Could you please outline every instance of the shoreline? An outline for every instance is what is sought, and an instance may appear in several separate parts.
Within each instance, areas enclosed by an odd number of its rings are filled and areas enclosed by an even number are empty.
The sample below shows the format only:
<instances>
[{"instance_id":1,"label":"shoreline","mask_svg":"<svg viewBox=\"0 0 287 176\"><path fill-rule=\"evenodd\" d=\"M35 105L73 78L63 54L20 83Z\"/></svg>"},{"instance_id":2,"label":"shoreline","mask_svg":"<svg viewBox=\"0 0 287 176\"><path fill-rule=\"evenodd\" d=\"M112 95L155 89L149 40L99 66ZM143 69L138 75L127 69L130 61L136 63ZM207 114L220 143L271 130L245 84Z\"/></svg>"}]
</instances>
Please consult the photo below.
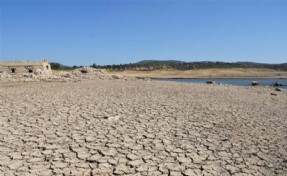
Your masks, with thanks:
<instances>
[{"instance_id":1,"label":"shoreline","mask_svg":"<svg viewBox=\"0 0 287 176\"><path fill-rule=\"evenodd\" d=\"M201 84L206 84L206 81L212 81L217 84L223 84L236 86L251 86L251 82L249 85L247 85L244 83L238 83L238 81L243 81L243 82L248 80L249 81L258 81L260 85L258 86L268 86L272 88L281 88L286 89L287 87L286 81L284 80L287 80L287 78L278 78L280 79L274 78L261 78L263 77L258 78L250 77L248 78L244 77L236 78L232 77L234 78L149 78L149 79L157 81L166 81L181 82ZM270 81L274 79L274 82L271 82L267 84L266 81L264 84L265 79L270 79ZM282 80L284 83L283 83L280 81L278 80ZM278 85L274 85L277 83L278 83ZM199 80L197 83L196 80ZM228 82L223 82L226 81ZM263 81L263 83L261 82L262 81Z\"/></svg>"},{"instance_id":2,"label":"shoreline","mask_svg":"<svg viewBox=\"0 0 287 176\"><path fill-rule=\"evenodd\" d=\"M158 79L287 79L287 77L148 77L136 76L136 78L143 78Z\"/></svg>"}]
</instances>

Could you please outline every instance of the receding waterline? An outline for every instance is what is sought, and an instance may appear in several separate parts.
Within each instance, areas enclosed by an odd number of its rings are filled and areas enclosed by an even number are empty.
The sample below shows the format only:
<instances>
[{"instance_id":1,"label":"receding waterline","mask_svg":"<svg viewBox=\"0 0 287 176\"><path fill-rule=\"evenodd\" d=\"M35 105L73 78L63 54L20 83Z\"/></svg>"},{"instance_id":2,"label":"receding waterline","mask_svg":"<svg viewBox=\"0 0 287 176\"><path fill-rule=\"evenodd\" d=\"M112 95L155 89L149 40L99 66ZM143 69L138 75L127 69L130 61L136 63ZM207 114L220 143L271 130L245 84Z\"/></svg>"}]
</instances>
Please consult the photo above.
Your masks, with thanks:
<instances>
[{"instance_id":1,"label":"receding waterline","mask_svg":"<svg viewBox=\"0 0 287 176\"><path fill-rule=\"evenodd\" d=\"M181 82L192 83L206 83L206 81L214 81L215 83L219 83L232 85L243 86L250 86L253 81L255 81L259 82L260 85L265 85L263 86L278 84L283 86L281 87L287 88L287 80L285 77L284 79L280 78L153 78L154 80L167 81Z\"/></svg>"}]
</instances>

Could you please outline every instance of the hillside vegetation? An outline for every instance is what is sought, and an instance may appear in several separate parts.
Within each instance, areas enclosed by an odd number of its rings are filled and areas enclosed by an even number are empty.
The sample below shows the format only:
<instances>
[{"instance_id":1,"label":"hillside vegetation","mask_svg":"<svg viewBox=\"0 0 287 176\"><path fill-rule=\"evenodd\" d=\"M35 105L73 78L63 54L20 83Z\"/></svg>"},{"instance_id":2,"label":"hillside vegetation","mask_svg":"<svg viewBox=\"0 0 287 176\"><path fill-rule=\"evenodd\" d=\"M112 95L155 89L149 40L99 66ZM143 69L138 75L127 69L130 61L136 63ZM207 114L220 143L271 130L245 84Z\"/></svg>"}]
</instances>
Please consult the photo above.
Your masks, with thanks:
<instances>
[{"instance_id":1,"label":"hillside vegetation","mask_svg":"<svg viewBox=\"0 0 287 176\"><path fill-rule=\"evenodd\" d=\"M271 69L281 71L287 71L287 63L277 64L253 63L255 62L224 62L212 61L190 62L186 62L174 60L144 60L136 63L112 65L98 65L94 64L89 66L95 68L99 68L106 69L112 71L136 70L144 71L165 70L185 70L208 69L217 69L226 68L224 69L233 68L252 68L267 69ZM82 66L75 66L71 67L57 63L51 63L51 67L55 70L72 69L77 68Z\"/></svg>"}]
</instances>

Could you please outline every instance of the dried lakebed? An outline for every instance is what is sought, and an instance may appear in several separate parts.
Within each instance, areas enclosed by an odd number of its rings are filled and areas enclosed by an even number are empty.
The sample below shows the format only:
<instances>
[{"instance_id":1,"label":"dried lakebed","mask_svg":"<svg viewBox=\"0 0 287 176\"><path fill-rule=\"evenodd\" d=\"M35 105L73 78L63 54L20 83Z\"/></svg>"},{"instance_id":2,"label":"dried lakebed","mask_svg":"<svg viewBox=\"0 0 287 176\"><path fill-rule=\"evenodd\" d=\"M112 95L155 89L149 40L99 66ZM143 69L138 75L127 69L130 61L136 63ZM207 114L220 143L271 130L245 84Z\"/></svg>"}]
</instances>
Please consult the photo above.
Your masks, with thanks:
<instances>
[{"instance_id":1,"label":"dried lakebed","mask_svg":"<svg viewBox=\"0 0 287 176\"><path fill-rule=\"evenodd\" d=\"M0 83L0 175L146 175L287 175L287 90L276 92L272 88L256 87L244 87L182 83L151 81L96 80L90 81L58 83L37 82L31 83Z\"/></svg>"}]
</instances>

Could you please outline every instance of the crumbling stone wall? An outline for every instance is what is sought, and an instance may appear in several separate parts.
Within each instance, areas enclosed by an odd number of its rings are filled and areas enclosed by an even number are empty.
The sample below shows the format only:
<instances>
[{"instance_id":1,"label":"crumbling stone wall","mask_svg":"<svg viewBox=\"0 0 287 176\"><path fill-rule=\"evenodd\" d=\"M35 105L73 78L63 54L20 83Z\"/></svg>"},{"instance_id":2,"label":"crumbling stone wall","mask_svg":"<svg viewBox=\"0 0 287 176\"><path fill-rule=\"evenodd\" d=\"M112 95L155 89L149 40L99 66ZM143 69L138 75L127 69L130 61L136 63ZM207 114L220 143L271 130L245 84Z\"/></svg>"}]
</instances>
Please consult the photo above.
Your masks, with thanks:
<instances>
[{"instance_id":1,"label":"crumbling stone wall","mask_svg":"<svg viewBox=\"0 0 287 176\"><path fill-rule=\"evenodd\" d=\"M4 73L14 75L20 75L28 73L32 73L37 74L41 73L43 74L47 74L47 75L51 73L51 67L47 60L48 59L42 59L39 61L0 61L0 73Z\"/></svg>"}]
</instances>

